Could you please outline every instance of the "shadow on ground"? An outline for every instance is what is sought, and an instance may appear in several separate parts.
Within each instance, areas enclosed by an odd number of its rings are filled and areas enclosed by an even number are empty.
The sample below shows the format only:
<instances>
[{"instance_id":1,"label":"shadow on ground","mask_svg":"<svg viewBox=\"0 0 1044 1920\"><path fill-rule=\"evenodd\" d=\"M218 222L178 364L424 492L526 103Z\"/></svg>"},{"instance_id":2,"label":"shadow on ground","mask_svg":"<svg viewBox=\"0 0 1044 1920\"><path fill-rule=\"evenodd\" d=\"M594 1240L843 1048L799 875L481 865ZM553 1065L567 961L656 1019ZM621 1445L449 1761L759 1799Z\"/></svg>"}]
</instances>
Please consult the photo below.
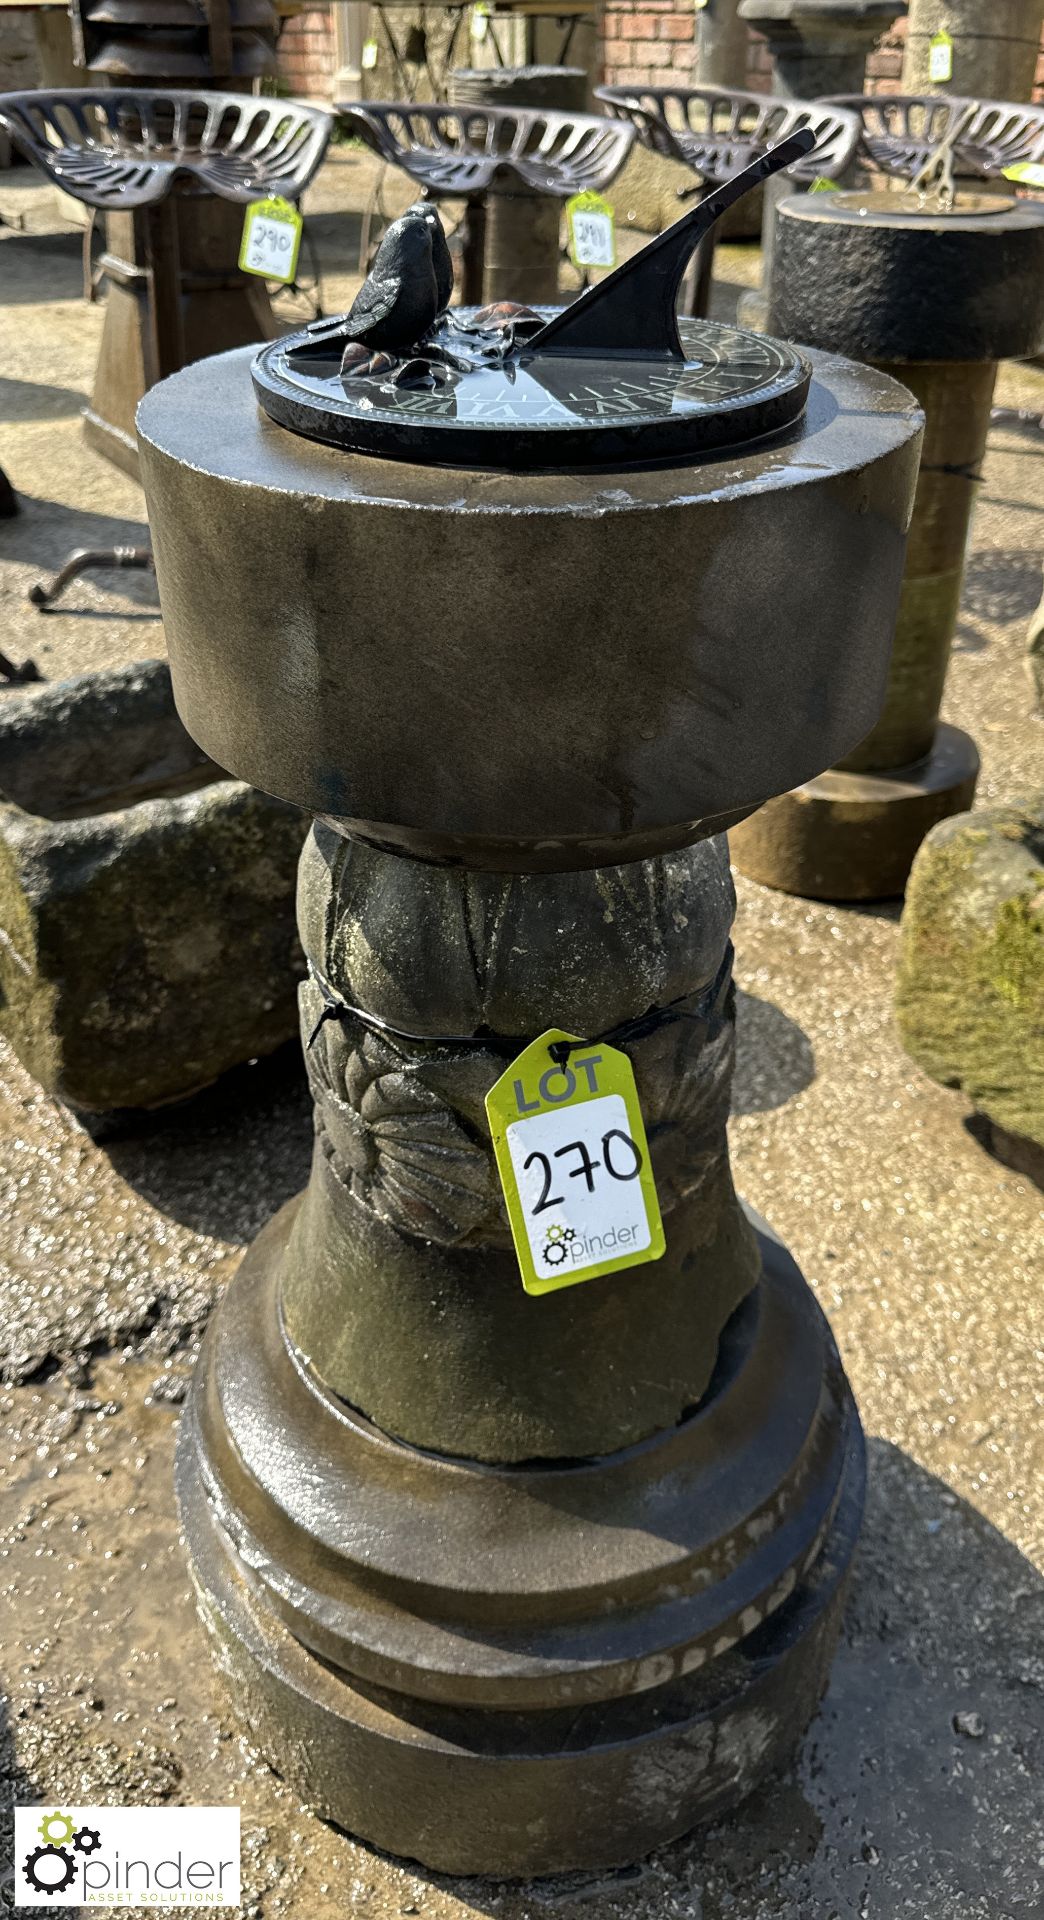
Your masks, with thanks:
<instances>
[{"instance_id":1,"label":"shadow on ground","mask_svg":"<svg viewBox=\"0 0 1044 1920\"><path fill-rule=\"evenodd\" d=\"M1044 1193L1044 1146L1028 1137L1017 1135L998 1125L982 1112L974 1111L963 1119L964 1129L984 1151L1001 1164L1033 1183Z\"/></svg>"},{"instance_id":2,"label":"shadow on ground","mask_svg":"<svg viewBox=\"0 0 1044 1920\"><path fill-rule=\"evenodd\" d=\"M211 1088L188 1101L148 1114L129 1115L100 1129L100 1143L117 1174L160 1213L201 1233L246 1246L276 1210L307 1184L313 1141L312 1105L297 1038L268 1058L231 1070Z\"/></svg>"},{"instance_id":3,"label":"shadow on ground","mask_svg":"<svg viewBox=\"0 0 1044 1920\"><path fill-rule=\"evenodd\" d=\"M0 549L6 557L32 567L42 580L49 580L75 550L149 546L150 539L143 503L141 520L79 508L17 490L21 514L0 526ZM71 583L62 599L47 614L48 621L64 616L156 622L161 618L154 574L150 572L111 568L92 570ZM111 597L119 605L110 608L96 604ZM86 595L92 604L82 604Z\"/></svg>"},{"instance_id":4,"label":"shadow on ground","mask_svg":"<svg viewBox=\"0 0 1044 1920\"><path fill-rule=\"evenodd\" d=\"M85 392L57 385L11 378L0 374L0 419L11 421L59 419L80 413L89 398Z\"/></svg>"},{"instance_id":5,"label":"shadow on ground","mask_svg":"<svg viewBox=\"0 0 1044 1920\"><path fill-rule=\"evenodd\" d=\"M741 990L737 992L737 1052L730 1113L736 1116L779 1108L814 1081L816 1070L812 1045L802 1028L773 1003Z\"/></svg>"},{"instance_id":6,"label":"shadow on ground","mask_svg":"<svg viewBox=\"0 0 1044 1920\"><path fill-rule=\"evenodd\" d=\"M960 651L978 651L989 645L997 625L1029 620L1041 597L1041 559L1039 554L1023 549L984 549L970 554L965 570L960 617L956 629L955 648Z\"/></svg>"},{"instance_id":7,"label":"shadow on ground","mask_svg":"<svg viewBox=\"0 0 1044 1920\"><path fill-rule=\"evenodd\" d=\"M829 1691L791 1772L767 1785L733 1815L622 1873L565 1876L525 1886L458 1880L410 1869L417 1879L458 1899L465 1910L515 1920L535 1910L570 1908L628 1920L784 1920L999 1920L1039 1913L1044 1891L1044 1843L1031 1806L1044 1755L1044 1580L1016 1548L942 1482L884 1440L872 1440L870 1493L863 1539Z\"/></svg>"},{"instance_id":8,"label":"shadow on ground","mask_svg":"<svg viewBox=\"0 0 1044 1920\"><path fill-rule=\"evenodd\" d=\"M75 231L39 233L23 232L12 229L5 235L1 230L3 298L4 306L29 305L83 298L83 235Z\"/></svg>"},{"instance_id":9,"label":"shadow on ground","mask_svg":"<svg viewBox=\"0 0 1044 1920\"><path fill-rule=\"evenodd\" d=\"M14 1911L14 1897L17 1873L23 1862L14 1858L13 1837L13 1809L16 1804L36 1803L45 1791L39 1788L31 1773L20 1765L16 1756L16 1741L8 1710L9 1688L0 1682L0 1822L0 1915ZM46 1903L19 1905L18 1912L38 1914L49 1910ZM22 1708L23 1716L30 1710Z\"/></svg>"}]
</instances>

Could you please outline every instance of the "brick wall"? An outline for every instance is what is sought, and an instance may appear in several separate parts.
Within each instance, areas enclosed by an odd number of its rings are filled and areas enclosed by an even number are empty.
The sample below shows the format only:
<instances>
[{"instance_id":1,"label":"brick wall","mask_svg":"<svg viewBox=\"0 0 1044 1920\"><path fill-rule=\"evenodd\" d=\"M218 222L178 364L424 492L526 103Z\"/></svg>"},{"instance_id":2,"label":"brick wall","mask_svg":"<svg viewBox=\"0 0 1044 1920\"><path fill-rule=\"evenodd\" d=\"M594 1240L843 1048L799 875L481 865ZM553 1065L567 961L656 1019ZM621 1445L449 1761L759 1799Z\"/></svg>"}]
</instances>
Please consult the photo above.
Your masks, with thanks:
<instances>
[{"instance_id":1,"label":"brick wall","mask_svg":"<svg viewBox=\"0 0 1044 1920\"><path fill-rule=\"evenodd\" d=\"M693 83L695 62L694 9L679 4L679 0L643 0L639 6L632 0L606 0L603 16L603 63L606 80L617 84L668 85Z\"/></svg>"},{"instance_id":2,"label":"brick wall","mask_svg":"<svg viewBox=\"0 0 1044 1920\"><path fill-rule=\"evenodd\" d=\"M605 0L602 9L602 77L608 82L626 85L692 84L696 78L695 9L692 0ZM285 91L308 96L329 97L335 64L334 31L328 7L319 4L286 22L279 43L279 77ZM901 20L883 36L867 62L867 83L869 92L899 91L906 22ZM771 91L772 69L765 41L750 28L745 85L755 92ZM1044 43L1033 98L1044 101Z\"/></svg>"},{"instance_id":3,"label":"brick wall","mask_svg":"<svg viewBox=\"0 0 1044 1920\"><path fill-rule=\"evenodd\" d=\"M334 29L329 9L323 6L316 6L287 20L281 32L278 47L278 72L281 89L293 95L328 99L331 95L336 56Z\"/></svg>"},{"instance_id":4,"label":"brick wall","mask_svg":"<svg viewBox=\"0 0 1044 1920\"><path fill-rule=\"evenodd\" d=\"M901 90L901 75L907 22L904 17L885 33L867 59L866 74L866 90L871 93L894 93Z\"/></svg>"},{"instance_id":5,"label":"brick wall","mask_svg":"<svg viewBox=\"0 0 1044 1920\"><path fill-rule=\"evenodd\" d=\"M625 85L690 84L695 76L695 9L691 0L605 0L603 36L604 79L609 83ZM881 38L866 64L868 93L900 91L906 18L898 20ZM752 29L748 29L748 52L744 84L750 91L767 92L772 90L772 65L765 40ZM1044 101L1044 39L1033 98Z\"/></svg>"}]
</instances>

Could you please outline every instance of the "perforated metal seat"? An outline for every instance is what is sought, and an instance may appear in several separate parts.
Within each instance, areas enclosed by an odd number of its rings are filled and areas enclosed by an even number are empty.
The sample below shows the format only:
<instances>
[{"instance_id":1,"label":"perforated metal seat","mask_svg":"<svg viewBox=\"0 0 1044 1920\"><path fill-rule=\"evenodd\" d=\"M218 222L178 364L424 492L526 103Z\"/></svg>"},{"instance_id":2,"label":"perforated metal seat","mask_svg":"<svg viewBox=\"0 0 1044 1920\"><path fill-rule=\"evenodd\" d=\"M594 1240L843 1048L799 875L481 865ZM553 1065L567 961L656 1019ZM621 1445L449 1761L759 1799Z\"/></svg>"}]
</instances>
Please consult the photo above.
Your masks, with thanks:
<instances>
[{"instance_id":1,"label":"perforated metal seat","mask_svg":"<svg viewBox=\"0 0 1044 1920\"><path fill-rule=\"evenodd\" d=\"M811 128L817 144L773 186L790 179L808 182L819 176L838 178L850 164L862 138L859 116L841 107L819 101L808 102L712 86L686 88L607 86L596 89L596 96L610 115L630 122L643 145L664 158L683 164L700 177L692 192L708 194L797 129ZM700 247L689 311L705 315L709 305L715 235Z\"/></svg>"},{"instance_id":2,"label":"perforated metal seat","mask_svg":"<svg viewBox=\"0 0 1044 1920\"><path fill-rule=\"evenodd\" d=\"M621 169L634 137L634 130L597 115L546 112L524 107L453 106L366 102L337 105L343 123L384 159L402 170L431 196L471 196L520 183L532 191L564 199L584 190L601 191Z\"/></svg>"},{"instance_id":3,"label":"perforated metal seat","mask_svg":"<svg viewBox=\"0 0 1044 1920\"><path fill-rule=\"evenodd\" d=\"M720 184L798 128L810 127L817 136L816 147L788 171L792 178L809 180L822 175L835 178L850 164L861 138L861 124L855 115L834 103L807 102L711 86L689 88L606 86L596 89L596 97L614 117L630 121L641 143L663 157L680 162L699 174L708 188Z\"/></svg>"},{"instance_id":4,"label":"perforated metal seat","mask_svg":"<svg viewBox=\"0 0 1044 1920\"><path fill-rule=\"evenodd\" d=\"M362 138L383 160L403 170L430 198L461 197L468 203L462 295L466 303L508 297L538 302L557 298L560 210L557 204L582 191L602 191L619 173L634 140L634 128L603 116L510 105L417 105L405 102L339 104L337 110L346 129ZM490 203L490 262L487 258L487 195Z\"/></svg>"},{"instance_id":5,"label":"perforated metal seat","mask_svg":"<svg viewBox=\"0 0 1044 1920\"><path fill-rule=\"evenodd\" d=\"M0 126L20 152L63 191L106 216L107 246L101 263L111 287L94 390L83 419L89 443L133 475L138 471L133 415L145 389L195 358L270 337L276 325L264 284L238 272L242 204L274 194L296 202L320 165L333 128L332 115L306 104L219 91L100 87L0 95ZM32 589L34 603L46 609L76 574L92 566L150 566L148 548L77 551L53 582Z\"/></svg>"},{"instance_id":6,"label":"perforated metal seat","mask_svg":"<svg viewBox=\"0 0 1044 1920\"><path fill-rule=\"evenodd\" d=\"M0 95L0 123L16 147L60 187L89 206L107 210L140 208L158 202L178 186L195 186L239 204L267 194L297 199L316 172L326 150L333 124L329 114L302 103L271 100L230 93L113 88Z\"/></svg>"},{"instance_id":7,"label":"perforated metal seat","mask_svg":"<svg viewBox=\"0 0 1044 1920\"><path fill-rule=\"evenodd\" d=\"M1044 106L990 101L973 102L970 97L903 94L838 96L830 103L858 115L861 123L861 152L880 171L906 179L914 179L946 136L955 118L974 105L976 109L954 143L953 164L958 173L983 179L1003 174L1006 168L1020 163L1044 163Z\"/></svg>"}]
</instances>

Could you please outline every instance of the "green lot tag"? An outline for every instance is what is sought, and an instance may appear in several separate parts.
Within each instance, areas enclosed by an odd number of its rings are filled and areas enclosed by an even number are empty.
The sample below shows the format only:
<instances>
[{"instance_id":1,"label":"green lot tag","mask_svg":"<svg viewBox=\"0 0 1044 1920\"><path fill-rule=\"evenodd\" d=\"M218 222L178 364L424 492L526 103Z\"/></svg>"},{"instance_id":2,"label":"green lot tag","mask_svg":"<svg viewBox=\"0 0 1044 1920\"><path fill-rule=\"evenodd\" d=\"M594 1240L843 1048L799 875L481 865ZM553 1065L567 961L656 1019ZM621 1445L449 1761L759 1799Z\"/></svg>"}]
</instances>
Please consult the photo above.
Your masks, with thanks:
<instances>
[{"instance_id":1,"label":"green lot tag","mask_svg":"<svg viewBox=\"0 0 1044 1920\"><path fill-rule=\"evenodd\" d=\"M616 261L614 209L603 197L593 192L582 192L570 198L565 207L570 257L577 268L598 267L614 268Z\"/></svg>"},{"instance_id":2,"label":"green lot tag","mask_svg":"<svg viewBox=\"0 0 1044 1920\"><path fill-rule=\"evenodd\" d=\"M1021 162L1004 169L1003 177L1018 184L1038 188L1044 188L1044 164L1032 162Z\"/></svg>"},{"instance_id":3,"label":"green lot tag","mask_svg":"<svg viewBox=\"0 0 1044 1920\"><path fill-rule=\"evenodd\" d=\"M242 271L285 283L294 281L303 225L302 217L291 203L278 196L249 203L246 212L238 266Z\"/></svg>"},{"instance_id":4,"label":"green lot tag","mask_svg":"<svg viewBox=\"0 0 1044 1920\"><path fill-rule=\"evenodd\" d=\"M665 1239L631 1063L620 1050L551 1029L535 1040L519 1055L486 1096L486 1109L524 1287L529 1294L541 1294L662 1257ZM568 1058L557 1062L549 1049L557 1042L570 1042Z\"/></svg>"},{"instance_id":5,"label":"green lot tag","mask_svg":"<svg viewBox=\"0 0 1044 1920\"><path fill-rule=\"evenodd\" d=\"M952 79L953 65L953 42L946 30L939 30L929 43L929 79L932 84L944 83Z\"/></svg>"}]
</instances>

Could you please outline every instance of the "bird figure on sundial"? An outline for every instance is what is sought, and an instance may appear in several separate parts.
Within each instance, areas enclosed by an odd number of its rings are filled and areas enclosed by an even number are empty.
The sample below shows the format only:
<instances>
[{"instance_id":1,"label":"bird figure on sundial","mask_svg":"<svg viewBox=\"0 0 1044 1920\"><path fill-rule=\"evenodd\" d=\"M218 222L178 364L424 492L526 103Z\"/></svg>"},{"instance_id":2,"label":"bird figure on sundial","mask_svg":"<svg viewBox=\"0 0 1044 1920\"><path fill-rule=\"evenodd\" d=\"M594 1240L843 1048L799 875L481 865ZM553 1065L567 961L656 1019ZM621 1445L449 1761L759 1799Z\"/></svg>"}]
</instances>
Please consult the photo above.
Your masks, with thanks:
<instances>
[{"instance_id":1,"label":"bird figure on sundial","mask_svg":"<svg viewBox=\"0 0 1044 1920\"><path fill-rule=\"evenodd\" d=\"M449 303L453 285L453 268L445 233L438 214L432 205L420 200L389 226L382 238L370 272L341 325L351 355L354 344L393 355L407 353L420 342Z\"/></svg>"}]
</instances>

